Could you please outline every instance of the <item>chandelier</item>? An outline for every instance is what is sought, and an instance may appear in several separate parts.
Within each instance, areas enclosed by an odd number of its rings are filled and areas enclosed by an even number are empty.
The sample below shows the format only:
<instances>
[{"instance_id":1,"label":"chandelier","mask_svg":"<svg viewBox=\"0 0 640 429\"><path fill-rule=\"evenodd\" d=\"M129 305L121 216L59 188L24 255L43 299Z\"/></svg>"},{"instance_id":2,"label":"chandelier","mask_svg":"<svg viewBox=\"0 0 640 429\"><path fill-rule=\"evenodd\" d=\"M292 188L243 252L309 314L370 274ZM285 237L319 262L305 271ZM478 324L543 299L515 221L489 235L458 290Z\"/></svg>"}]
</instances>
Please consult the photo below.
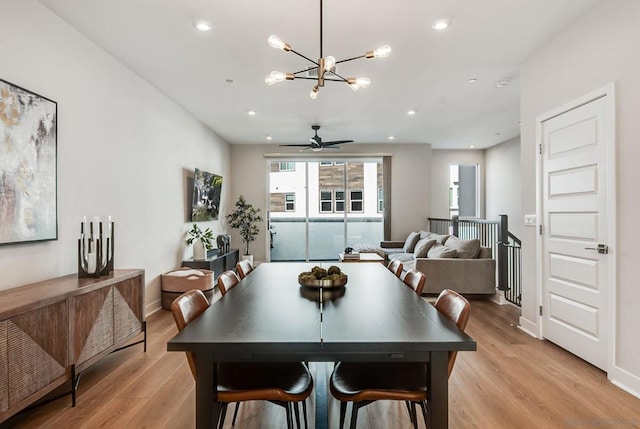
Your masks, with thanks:
<instances>
[{"instance_id":1,"label":"chandelier","mask_svg":"<svg viewBox=\"0 0 640 429\"><path fill-rule=\"evenodd\" d=\"M382 46L373 51L369 51L362 55L342 60L337 60L331 55L324 57L323 52L323 1L320 0L320 57L317 62L302 54L293 49L289 44L284 42L277 35L271 35L268 39L269 45L275 48L280 49L286 52L291 52L299 56L315 65L293 73L277 71L272 71L265 79L266 85L272 85L285 80L304 79L313 80L317 82L310 92L310 97L315 100L322 86L323 88L325 82L343 82L349 85L354 91L363 88L367 88L371 83L370 79L363 77L344 77L338 74L335 67L338 64L347 62L363 58L369 59L387 57L391 52L391 47L387 45ZM310 77L309 74L317 74L317 77Z\"/></svg>"}]
</instances>

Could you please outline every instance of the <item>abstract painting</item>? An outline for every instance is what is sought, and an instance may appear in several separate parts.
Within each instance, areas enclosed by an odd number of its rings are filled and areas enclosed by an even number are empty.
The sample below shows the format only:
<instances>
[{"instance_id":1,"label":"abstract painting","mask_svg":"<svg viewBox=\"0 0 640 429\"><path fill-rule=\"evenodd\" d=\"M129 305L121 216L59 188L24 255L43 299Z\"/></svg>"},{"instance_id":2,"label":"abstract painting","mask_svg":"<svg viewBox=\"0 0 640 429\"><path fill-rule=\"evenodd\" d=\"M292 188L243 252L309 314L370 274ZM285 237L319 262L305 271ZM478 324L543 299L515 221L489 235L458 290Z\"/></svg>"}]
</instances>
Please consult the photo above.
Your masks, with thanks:
<instances>
[{"instance_id":1,"label":"abstract painting","mask_svg":"<svg viewBox=\"0 0 640 429\"><path fill-rule=\"evenodd\" d=\"M0 79L0 245L5 244L51 240L57 240L57 103L44 97Z\"/></svg>"},{"instance_id":2,"label":"abstract painting","mask_svg":"<svg viewBox=\"0 0 640 429\"><path fill-rule=\"evenodd\" d=\"M221 195L221 190L223 178L221 176L214 174L195 168L192 207L192 214L191 218L192 222L203 221L218 220L219 214Z\"/></svg>"}]
</instances>

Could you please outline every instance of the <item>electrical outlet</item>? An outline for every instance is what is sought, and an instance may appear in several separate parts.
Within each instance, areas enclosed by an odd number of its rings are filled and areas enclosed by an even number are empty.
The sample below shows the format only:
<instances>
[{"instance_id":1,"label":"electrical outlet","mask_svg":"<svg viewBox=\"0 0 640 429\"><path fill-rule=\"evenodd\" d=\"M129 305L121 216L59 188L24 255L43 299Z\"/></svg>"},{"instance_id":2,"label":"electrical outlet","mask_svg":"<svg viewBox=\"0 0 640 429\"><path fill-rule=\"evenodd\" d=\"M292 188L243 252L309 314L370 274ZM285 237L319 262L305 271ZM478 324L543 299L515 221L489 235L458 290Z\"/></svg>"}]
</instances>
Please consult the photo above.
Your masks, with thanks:
<instances>
[{"instance_id":1,"label":"electrical outlet","mask_svg":"<svg viewBox=\"0 0 640 429\"><path fill-rule=\"evenodd\" d=\"M536 215L534 214L528 214L524 215L524 222L525 226L535 226L536 224Z\"/></svg>"}]
</instances>

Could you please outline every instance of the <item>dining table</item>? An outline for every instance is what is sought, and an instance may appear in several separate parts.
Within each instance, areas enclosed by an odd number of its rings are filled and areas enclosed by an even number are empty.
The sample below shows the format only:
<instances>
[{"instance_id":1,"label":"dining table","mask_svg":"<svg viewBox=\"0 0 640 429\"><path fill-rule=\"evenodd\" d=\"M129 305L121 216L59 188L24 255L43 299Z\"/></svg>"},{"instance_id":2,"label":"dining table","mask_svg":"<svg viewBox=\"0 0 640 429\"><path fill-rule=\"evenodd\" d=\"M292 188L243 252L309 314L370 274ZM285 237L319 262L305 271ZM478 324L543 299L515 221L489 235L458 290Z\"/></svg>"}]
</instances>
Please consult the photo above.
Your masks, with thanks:
<instances>
[{"instance_id":1,"label":"dining table","mask_svg":"<svg viewBox=\"0 0 640 429\"><path fill-rule=\"evenodd\" d=\"M214 428L220 404L217 400L217 362L425 362L427 366L427 409L428 427L436 429L448 428L448 354L452 351L476 351L476 342L406 285L382 264L367 264L275 262L260 264L236 286L211 306L167 343L167 351L193 352L196 366L196 428ZM299 285L298 274L311 271L314 266L325 268L336 265L348 278L345 287L316 288ZM315 420L317 429L328 429L327 392L326 373L321 372L314 375L316 405Z\"/></svg>"}]
</instances>

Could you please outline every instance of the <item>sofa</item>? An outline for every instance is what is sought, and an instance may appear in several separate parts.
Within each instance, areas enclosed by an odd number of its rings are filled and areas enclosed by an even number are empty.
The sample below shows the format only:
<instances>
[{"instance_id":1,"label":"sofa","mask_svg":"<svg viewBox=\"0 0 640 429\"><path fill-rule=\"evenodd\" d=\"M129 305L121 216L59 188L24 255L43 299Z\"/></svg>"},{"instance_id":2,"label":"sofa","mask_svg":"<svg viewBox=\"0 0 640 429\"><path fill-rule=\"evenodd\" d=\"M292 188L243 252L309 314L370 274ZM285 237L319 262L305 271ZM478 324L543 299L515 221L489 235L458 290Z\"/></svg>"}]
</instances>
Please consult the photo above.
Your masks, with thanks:
<instances>
[{"instance_id":1,"label":"sofa","mask_svg":"<svg viewBox=\"0 0 640 429\"><path fill-rule=\"evenodd\" d=\"M389 260L396 259L403 263L403 274L411 269L415 269L426 274L426 284L422 294L428 295L440 293L443 289L451 289L463 294L496 294L496 262L492 255L492 249L485 247L481 247L478 239L462 240L455 236L449 235L440 235L426 231L411 232L405 241L384 241L374 249L360 249L360 251L374 251Z\"/></svg>"}]
</instances>

